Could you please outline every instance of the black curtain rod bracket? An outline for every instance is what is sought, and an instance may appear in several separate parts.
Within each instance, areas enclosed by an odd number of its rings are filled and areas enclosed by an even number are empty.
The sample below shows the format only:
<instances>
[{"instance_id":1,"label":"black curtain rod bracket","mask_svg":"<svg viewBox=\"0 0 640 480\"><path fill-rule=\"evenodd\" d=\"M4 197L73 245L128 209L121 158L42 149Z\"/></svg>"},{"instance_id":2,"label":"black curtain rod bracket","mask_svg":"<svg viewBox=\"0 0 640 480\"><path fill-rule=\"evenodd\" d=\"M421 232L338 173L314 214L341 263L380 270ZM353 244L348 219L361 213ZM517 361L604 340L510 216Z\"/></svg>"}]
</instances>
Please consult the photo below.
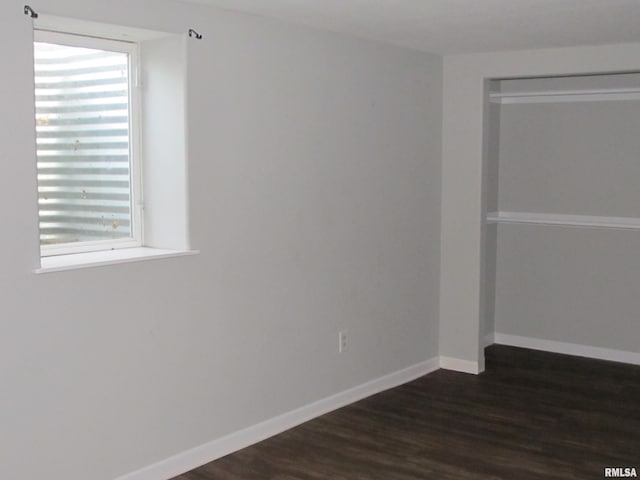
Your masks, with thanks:
<instances>
[{"instance_id":1,"label":"black curtain rod bracket","mask_svg":"<svg viewBox=\"0 0 640 480\"><path fill-rule=\"evenodd\" d=\"M194 38L199 40L203 38L203 36L193 29L189 29L188 31L189 37Z\"/></svg>"},{"instance_id":2,"label":"black curtain rod bracket","mask_svg":"<svg viewBox=\"0 0 640 480\"><path fill-rule=\"evenodd\" d=\"M24 8L24 13L25 15L29 15L31 19L37 19L39 15L28 5L25 5Z\"/></svg>"}]
</instances>

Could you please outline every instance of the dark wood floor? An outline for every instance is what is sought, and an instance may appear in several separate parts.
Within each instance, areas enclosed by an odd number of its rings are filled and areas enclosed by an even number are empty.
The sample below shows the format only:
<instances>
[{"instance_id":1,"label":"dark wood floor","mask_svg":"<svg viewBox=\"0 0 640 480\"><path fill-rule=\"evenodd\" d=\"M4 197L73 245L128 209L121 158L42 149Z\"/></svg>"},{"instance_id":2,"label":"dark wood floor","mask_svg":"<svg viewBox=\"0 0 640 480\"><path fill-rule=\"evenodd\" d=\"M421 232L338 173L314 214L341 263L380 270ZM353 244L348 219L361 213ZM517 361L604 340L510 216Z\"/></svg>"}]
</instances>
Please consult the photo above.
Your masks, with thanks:
<instances>
[{"instance_id":1,"label":"dark wood floor","mask_svg":"<svg viewBox=\"0 0 640 480\"><path fill-rule=\"evenodd\" d=\"M640 475L640 367L495 345L486 350L486 373L476 376L440 370L410 383L379 394L331 413L183 475L178 480L414 480L418 479L453 480L603 479L605 467L635 467Z\"/></svg>"}]
</instances>

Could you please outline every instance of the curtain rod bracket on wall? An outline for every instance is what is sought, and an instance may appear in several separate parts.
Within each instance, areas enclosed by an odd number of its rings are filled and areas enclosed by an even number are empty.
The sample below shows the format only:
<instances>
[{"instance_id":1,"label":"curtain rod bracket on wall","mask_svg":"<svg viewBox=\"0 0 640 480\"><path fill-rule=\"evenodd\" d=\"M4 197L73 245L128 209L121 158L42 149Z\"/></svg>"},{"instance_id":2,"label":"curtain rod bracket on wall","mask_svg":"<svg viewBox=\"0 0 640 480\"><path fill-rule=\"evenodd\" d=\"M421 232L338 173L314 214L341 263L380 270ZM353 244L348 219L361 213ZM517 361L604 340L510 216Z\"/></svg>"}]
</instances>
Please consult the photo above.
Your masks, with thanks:
<instances>
[{"instance_id":1,"label":"curtain rod bracket on wall","mask_svg":"<svg viewBox=\"0 0 640 480\"><path fill-rule=\"evenodd\" d=\"M25 5L24 8L24 13L25 15L29 15L32 19L37 19L38 17L38 13L35 12L29 5Z\"/></svg>"},{"instance_id":2,"label":"curtain rod bracket on wall","mask_svg":"<svg viewBox=\"0 0 640 480\"><path fill-rule=\"evenodd\" d=\"M203 36L193 29L189 29L188 31L189 37L191 37L199 40L203 38Z\"/></svg>"}]
</instances>

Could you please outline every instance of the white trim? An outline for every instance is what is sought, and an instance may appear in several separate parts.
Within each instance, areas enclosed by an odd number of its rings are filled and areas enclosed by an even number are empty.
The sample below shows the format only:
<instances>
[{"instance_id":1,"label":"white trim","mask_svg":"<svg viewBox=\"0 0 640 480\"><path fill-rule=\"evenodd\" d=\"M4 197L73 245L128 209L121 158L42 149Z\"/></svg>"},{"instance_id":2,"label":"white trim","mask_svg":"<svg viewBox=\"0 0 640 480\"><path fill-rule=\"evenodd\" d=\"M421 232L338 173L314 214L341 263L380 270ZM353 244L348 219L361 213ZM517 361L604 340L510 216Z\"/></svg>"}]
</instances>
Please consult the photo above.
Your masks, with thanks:
<instances>
[{"instance_id":1,"label":"white trim","mask_svg":"<svg viewBox=\"0 0 640 480\"><path fill-rule=\"evenodd\" d=\"M180 32L172 32L156 31L132 27L82 20L75 18L55 16L39 12L39 17L34 23L35 29L62 32L78 35L133 42L137 42L166 37Z\"/></svg>"},{"instance_id":2,"label":"white trim","mask_svg":"<svg viewBox=\"0 0 640 480\"><path fill-rule=\"evenodd\" d=\"M119 477L114 480L167 480L217 459L263 440L327 413L380 392L408 382L439 369L439 359L436 357L426 361L392 373L278 416L173 456L154 464Z\"/></svg>"},{"instance_id":3,"label":"white trim","mask_svg":"<svg viewBox=\"0 0 640 480\"><path fill-rule=\"evenodd\" d=\"M573 102L596 101L615 101L640 100L640 89L636 88L617 88L615 89L568 90L539 91L521 92L494 92L489 94L489 98L492 103L507 104L534 103L556 103Z\"/></svg>"},{"instance_id":4,"label":"white trim","mask_svg":"<svg viewBox=\"0 0 640 480\"><path fill-rule=\"evenodd\" d=\"M442 356L440 358L440 368L444 369L449 370L472 374L478 374L482 371L479 367L478 362L471 361L452 357Z\"/></svg>"},{"instance_id":5,"label":"white trim","mask_svg":"<svg viewBox=\"0 0 640 480\"><path fill-rule=\"evenodd\" d=\"M530 224L567 226L617 229L640 230L640 218L632 217L612 217L604 216L572 215L541 213L517 212L507 212L502 211L488 213L486 219L488 223L509 224Z\"/></svg>"},{"instance_id":6,"label":"white trim","mask_svg":"<svg viewBox=\"0 0 640 480\"><path fill-rule=\"evenodd\" d=\"M40 254L43 259L48 257L105 251L136 248L141 246L141 242L131 237L126 238L89 241L82 241L67 243L44 245L40 245Z\"/></svg>"},{"instance_id":7,"label":"white trim","mask_svg":"<svg viewBox=\"0 0 640 480\"><path fill-rule=\"evenodd\" d=\"M36 26L34 29L34 42L38 42L51 43L73 47L103 50L130 54L134 53L137 47L134 42L116 39L106 38L60 30L45 30Z\"/></svg>"},{"instance_id":8,"label":"white trim","mask_svg":"<svg viewBox=\"0 0 640 480\"><path fill-rule=\"evenodd\" d=\"M640 353L592 346L554 341L535 338L496 333L495 336L495 343L499 344L557 353L572 355L631 364L640 365Z\"/></svg>"},{"instance_id":9,"label":"white trim","mask_svg":"<svg viewBox=\"0 0 640 480\"><path fill-rule=\"evenodd\" d=\"M184 251L139 247L140 248L121 249L45 257L41 258L41 267L34 270L34 273L40 274L71 270L90 268L111 265L175 257L195 255L201 253L196 250L188 250Z\"/></svg>"},{"instance_id":10,"label":"white trim","mask_svg":"<svg viewBox=\"0 0 640 480\"><path fill-rule=\"evenodd\" d=\"M141 202L142 175L141 170L142 161L141 150L141 97L136 84L138 71L140 67L139 54L139 44L129 41L103 38L70 32L49 30L34 28L34 44L40 42L79 48L95 49L110 52L117 52L127 55L128 99L128 112L127 116L129 123L129 182L131 236L126 238L111 240L83 241L49 245L45 244L40 244L40 254L42 258L52 256L101 251L109 251L115 249L128 249L142 246L142 228L143 224Z\"/></svg>"}]
</instances>

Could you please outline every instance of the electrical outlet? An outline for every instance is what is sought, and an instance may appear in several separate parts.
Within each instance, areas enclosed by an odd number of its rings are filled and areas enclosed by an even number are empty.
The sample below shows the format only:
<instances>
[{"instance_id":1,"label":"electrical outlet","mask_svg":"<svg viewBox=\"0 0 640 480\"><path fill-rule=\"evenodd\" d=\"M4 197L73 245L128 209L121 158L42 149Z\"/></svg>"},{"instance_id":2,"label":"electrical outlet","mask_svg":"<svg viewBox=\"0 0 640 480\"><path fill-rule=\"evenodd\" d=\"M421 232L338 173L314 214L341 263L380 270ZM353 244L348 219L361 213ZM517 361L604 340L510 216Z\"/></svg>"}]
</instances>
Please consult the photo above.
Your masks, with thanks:
<instances>
[{"instance_id":1,"label":"electrical outlet","mask_svg":"<svg viewBox=\"0 0 640 480\"><path fill-rule=\"evenodd\" d=\"M348 333L347 329L339 332L339 338L338 353L342 353L346 350L347 346L347 341Z\"/></svg>"}]
</instances>

